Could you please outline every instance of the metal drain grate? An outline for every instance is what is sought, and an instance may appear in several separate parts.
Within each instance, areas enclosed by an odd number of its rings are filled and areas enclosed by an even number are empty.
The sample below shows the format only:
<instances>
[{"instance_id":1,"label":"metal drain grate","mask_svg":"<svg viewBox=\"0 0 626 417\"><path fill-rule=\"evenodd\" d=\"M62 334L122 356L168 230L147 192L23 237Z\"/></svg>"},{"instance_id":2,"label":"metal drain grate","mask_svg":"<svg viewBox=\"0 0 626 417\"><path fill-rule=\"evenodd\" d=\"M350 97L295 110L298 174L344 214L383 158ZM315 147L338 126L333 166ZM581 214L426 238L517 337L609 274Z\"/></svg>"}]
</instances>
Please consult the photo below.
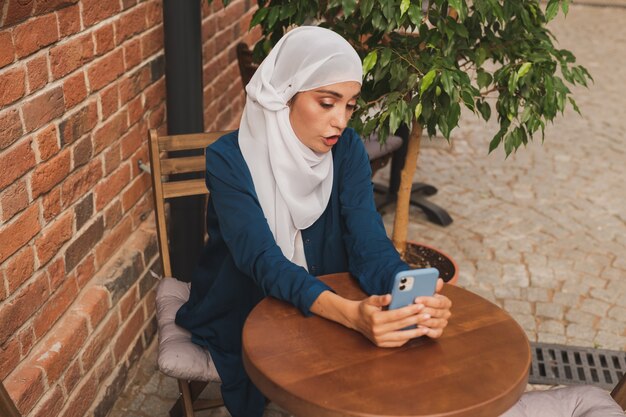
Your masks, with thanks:
<instances>
[{"instance_id":1,"label":"metal drain grate","mask_svg":"<svg viewBox=\"0 0 626 417\"><path fill-rule=\"evenodd\" d=\"M587 384L604 388L609 390L613 388L626 372L626 352L542 343L531 343L532 361L529 382L535 384L553 385L558 384L566 385Z\"/></svg>"}]
</instances>

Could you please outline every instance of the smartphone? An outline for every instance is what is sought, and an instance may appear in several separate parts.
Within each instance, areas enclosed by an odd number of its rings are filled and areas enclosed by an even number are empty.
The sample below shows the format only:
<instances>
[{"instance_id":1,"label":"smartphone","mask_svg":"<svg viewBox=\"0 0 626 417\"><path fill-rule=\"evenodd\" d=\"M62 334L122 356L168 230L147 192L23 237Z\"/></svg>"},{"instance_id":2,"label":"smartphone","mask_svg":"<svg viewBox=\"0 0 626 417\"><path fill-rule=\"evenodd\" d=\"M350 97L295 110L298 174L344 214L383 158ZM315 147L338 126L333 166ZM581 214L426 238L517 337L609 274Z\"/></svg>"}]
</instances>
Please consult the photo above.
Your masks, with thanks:
<instances>
[{"instance_id":1,"label":"smartphone","mask_svg":"<svg viewBox=\"0 0 626 417\"><path fill-rule=\"evenodd\" d=\"M388 308L391 310L403 307L412 304L417 296L431 296L435 294L436 286L439 275L438 269L434 268L423 268L399 272L396 274L391 294L392 300Z\"/></svg>"}]
</instances>

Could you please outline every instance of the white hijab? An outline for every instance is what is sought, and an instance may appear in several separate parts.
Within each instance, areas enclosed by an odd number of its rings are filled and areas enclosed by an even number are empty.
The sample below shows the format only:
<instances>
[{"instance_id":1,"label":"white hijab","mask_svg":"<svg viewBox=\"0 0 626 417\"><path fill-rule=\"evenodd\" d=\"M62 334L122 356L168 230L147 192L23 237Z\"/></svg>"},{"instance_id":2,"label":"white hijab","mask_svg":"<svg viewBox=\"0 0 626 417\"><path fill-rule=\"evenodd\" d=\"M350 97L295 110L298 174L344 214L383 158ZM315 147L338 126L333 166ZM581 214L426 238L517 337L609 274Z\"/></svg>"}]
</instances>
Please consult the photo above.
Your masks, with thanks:
<instances>
[{"instance_id":1,"label":"white hijab","mask_svg":"<svg viewBox=\"0 0 626 417\"><path fill-rule=\"evenodd\" d=\"M293 30L284 35L261 64L246 87L247 96L239 131L239 143L241 151L251 173L255 189L262 209L276 241L286 258L306 268L300 230L308 228L322 215L329 201L333 179L333 165L331 152L320 154L306 147L297 137L290 123L288 101L297 93L336 83L350 81L362 82L362 65L358 54L345 39L330 30L314 26L304 26Z\"/></svg>"}]
</instances>

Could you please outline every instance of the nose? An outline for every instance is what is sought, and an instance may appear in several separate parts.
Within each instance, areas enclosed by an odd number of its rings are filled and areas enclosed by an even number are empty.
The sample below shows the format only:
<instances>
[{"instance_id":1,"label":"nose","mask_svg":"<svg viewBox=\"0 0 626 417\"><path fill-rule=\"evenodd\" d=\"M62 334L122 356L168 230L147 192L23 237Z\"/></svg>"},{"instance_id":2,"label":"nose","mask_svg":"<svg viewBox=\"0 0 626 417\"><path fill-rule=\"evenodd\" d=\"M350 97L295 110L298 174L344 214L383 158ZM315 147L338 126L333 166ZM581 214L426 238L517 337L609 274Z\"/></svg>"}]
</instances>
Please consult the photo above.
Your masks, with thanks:
<instances>
[{"instance_id":1,"label":"nose","mask_svg":"<svg viewBox=\"0 0 626 417\"><path fill-rule=\"evenodd\" d=\"M342 131L347 127L347 123L349 119L349 116L346 111L340 110L338 110L334 115L334 116L331 121L332 126L341 130Z\"/></svg>"}]
</instances>

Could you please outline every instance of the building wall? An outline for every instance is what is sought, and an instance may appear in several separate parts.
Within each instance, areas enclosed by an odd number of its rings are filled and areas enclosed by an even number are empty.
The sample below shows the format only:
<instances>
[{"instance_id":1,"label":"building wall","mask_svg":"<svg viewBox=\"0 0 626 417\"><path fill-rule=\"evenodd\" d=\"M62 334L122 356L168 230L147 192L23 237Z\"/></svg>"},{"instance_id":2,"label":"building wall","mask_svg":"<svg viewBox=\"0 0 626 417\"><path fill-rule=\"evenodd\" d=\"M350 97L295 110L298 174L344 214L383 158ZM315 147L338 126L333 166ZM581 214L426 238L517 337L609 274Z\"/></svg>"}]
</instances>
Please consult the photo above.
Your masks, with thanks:
<instances>
[{"instance_id":1,"label":"building wall","mask_svg":"<svg viewBox=\"0 0 626 417\"><path fill-rule=\"evenodd\" d=\"M105 416L124 385L135 362L155 337L154 288L157 281L151 272L161 273L153 219L149 175L138 169L138 160L148 161L147 132L151 127L166 132L162 7L160 0L0 0L0 377L23 416ZM236 0L224 10L222 4L202 2L203 22L205 125L208 130L234 128L238 122L243 102L243 93L233 48L243 37L251 44L255 35L246 33L253 5L249 0Z\"/></svg>"}]
</instances>

